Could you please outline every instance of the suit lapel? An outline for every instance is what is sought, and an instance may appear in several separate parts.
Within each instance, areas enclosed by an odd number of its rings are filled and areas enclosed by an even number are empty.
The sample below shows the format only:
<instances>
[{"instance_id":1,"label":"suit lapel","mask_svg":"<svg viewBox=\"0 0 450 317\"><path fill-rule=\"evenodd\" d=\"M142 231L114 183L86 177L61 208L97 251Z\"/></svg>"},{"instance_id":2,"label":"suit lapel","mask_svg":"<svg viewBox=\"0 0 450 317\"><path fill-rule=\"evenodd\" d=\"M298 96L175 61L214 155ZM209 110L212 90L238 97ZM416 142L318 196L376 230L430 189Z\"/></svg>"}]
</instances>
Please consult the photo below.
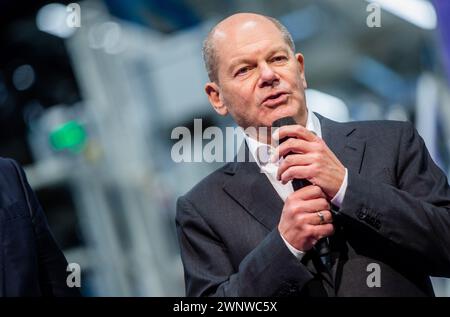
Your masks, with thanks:
<instances>
[{"instance_id":1,"label":"suit lapel","mask_svg":"<svg viewBox=\"0 0 450 317\"><path fill-rule=\"evenodd\" d=\"M223 187L226 192L260 223L270 231L278 224L284 203L264 173L261 172L258 166L255 162L247 161L245 162L234 163L231 172L235 174ZM244 150L248 151L247 146L243 144Z\"/></svg>"},{"instance_id":2,"label":"suit lapel","mask_svg":"<svg viewBox=\"0 0 450 317\"><path fill-rule=\"evenodd\" d=\"M316 113L321 123L322 135L325 142L346 168L353 173L360 173L363 161L365 148L366 144L364 140L356 137L356 128L330 120ZM336 228L335 234L332 238L332 253L334 251L332 256L336 259L333 264L332 271L334 279L335 292L338 289L342 272L343 265L347 258L347 249L346 244L342 237L340 228Z\"/></svg>"},{"instance_id":3,"label":"suit lapel","mask_svg":"<svg viewBox=\"0 0 450 317\"><path fill-rule=\"evenodd\" d=\"M365 147L365 141L356 137L356 129L350 125L348 125L332 121L316 113L317 117L320 119L323 140L325 141L328 146L348 170L359 173L361 170Z\"/></svg>"}]
</instances>

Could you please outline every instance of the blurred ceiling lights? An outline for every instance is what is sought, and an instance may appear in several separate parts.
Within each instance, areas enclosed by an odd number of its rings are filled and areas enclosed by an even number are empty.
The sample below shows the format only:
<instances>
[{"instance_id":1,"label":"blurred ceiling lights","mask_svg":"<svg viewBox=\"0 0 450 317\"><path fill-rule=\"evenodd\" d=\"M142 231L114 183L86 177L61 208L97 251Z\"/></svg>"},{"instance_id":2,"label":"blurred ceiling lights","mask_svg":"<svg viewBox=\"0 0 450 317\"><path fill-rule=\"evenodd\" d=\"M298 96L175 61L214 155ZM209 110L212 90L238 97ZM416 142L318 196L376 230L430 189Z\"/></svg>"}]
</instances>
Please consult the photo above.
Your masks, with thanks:
<instances>
[{"instance_id":1,"label":"blurred ceiling lights","mask_svg":"<svg viewBox=\"0 0 450 317\"><path fill-rule=\"evenodd\" d=\"M428 1L422 0L365 0L372 3L379 4L381 8L413 24L421 28L428 30L435 29L437 24L437 15L435 9L432 4Z\"/></svg>"},{"instance_id":2,"label":"blurred ceiling lights","mask_svg":"<svg viewBox=\"0 0 450 317\"><path fill-rule=\"evenodd\" d=\"M306 89L305 92L307 101L308 109L319 113L333 120L340 122L346 122L350 120L350 116L348 108L344 101L336 97L324 92L318 90L312 89Z\"/></svg>"},{"instance_id":3,"label":"blurred ceiling lights","mask_svg":"<svg viewBox=\"0 0 450 317\"><path fill-rule=\"evenodd\" d=\"M39 30L62 38L67 38L75 32L76 28L69 27L67 23L67 17L68 13L65 5L58 3L51 3L44 6L38 11L36 19L36 23Z\"/></svg>"}]
</instances>

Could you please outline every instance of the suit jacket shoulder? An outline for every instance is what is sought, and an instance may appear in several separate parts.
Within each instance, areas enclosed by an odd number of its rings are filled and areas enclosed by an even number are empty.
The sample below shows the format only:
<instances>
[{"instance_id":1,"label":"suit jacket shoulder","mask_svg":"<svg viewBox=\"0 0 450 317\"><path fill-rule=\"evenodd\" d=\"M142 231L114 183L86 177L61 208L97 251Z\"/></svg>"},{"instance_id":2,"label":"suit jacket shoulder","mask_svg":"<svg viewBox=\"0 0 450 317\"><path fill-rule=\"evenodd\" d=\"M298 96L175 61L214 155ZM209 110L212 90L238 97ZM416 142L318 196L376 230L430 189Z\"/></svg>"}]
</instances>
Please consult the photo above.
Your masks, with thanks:
<instances>
[{"instance_id":1,"label":"suit jacket shoulder","mask_svg":"<svg viewBox=\"0 0 450 317\"><path fill-rule=\"evenodd\" d=\"M23 170L13 159L0 158L0 226L2 251L0 255L0 296L39 296L43 295L62 296L80 296L77 288L69 288L66 283L66 273L67 261L55 241L49 229L45 215L27 180Z\"/></svg>"}]
</instances>

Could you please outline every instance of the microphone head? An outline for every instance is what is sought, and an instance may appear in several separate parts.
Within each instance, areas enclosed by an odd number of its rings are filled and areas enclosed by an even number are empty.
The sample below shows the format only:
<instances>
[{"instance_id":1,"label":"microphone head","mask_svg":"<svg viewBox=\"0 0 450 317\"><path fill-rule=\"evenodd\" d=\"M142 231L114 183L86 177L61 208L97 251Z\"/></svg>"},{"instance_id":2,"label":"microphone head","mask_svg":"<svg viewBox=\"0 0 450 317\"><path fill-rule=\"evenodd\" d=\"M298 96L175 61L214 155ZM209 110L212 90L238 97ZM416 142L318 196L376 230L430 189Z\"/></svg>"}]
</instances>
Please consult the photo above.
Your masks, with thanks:
<instances>
[{"instance_id":1,"label":"microphone head","mask_svg":"<svg viewBox=\"0 0 450 317\"><path fill-rule=\"evenodd\" d=\"M297 124L293 118L291 117L282 117L282 118L275 120L272 124L272 128L278 128L284 126L291 125L295 125ZM289 138L287 137L284 138L279 140L278 139L278 144L282 144L284 142Z\"/></svg>"},{"instance_id":2,"label":"microphone head","mask_svg":"<svg viewBox=\"0 0 450 317\"><path fill-rule=\"evenodd\" d=\"M291 117L284 117L276 120L272 123L272 127L280 127L288 125L295 125L297 124L295 120Z\"/></svg>"}]
</instances>

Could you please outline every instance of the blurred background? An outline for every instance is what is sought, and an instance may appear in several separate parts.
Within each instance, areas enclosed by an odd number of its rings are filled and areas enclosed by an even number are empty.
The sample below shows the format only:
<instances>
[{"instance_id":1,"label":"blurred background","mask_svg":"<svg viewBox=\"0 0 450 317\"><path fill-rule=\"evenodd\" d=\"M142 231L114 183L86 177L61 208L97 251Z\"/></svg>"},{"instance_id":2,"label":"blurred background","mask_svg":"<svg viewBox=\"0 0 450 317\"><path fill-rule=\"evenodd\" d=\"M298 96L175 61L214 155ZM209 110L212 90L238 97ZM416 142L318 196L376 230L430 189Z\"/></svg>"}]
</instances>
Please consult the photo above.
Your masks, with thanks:
<instances>
[{"instance_id":1,"label":"blurred background","mask_svg":"<svg viewBox=\"0 0 450 317\"><path fill-rule=\"evenodd\" d=\"M221 118L214 114L202 89L207 78L201 59L201 42L212 26L227 15L240 11L250 11L274 16L287 26L305 59L308 84L307 100L310 108L337 121L384 119L412 121L423 137L434 159L448 176L450 157L450 1L403 0L391 1L339 0L202 0L88 0L69 5L72 1L1 1L0 6L0 155L13 158L24 166L29 180L46 212L54 235L69 261L79 263L82 269L82 294L88 296L184 296L183 275L176 236L174 220L176 199L221 163L174 163L169 155L172 146L171 131L178 126L186 126L197 136L202 131L194 131L193 118L203 118L203 130L209 126L234 126L230 118ZM437 278L432 280L437 295L450 297L450 282ZM381 7L380 20L373 16L373 2Z\"/></svg>"}]
</instances>

